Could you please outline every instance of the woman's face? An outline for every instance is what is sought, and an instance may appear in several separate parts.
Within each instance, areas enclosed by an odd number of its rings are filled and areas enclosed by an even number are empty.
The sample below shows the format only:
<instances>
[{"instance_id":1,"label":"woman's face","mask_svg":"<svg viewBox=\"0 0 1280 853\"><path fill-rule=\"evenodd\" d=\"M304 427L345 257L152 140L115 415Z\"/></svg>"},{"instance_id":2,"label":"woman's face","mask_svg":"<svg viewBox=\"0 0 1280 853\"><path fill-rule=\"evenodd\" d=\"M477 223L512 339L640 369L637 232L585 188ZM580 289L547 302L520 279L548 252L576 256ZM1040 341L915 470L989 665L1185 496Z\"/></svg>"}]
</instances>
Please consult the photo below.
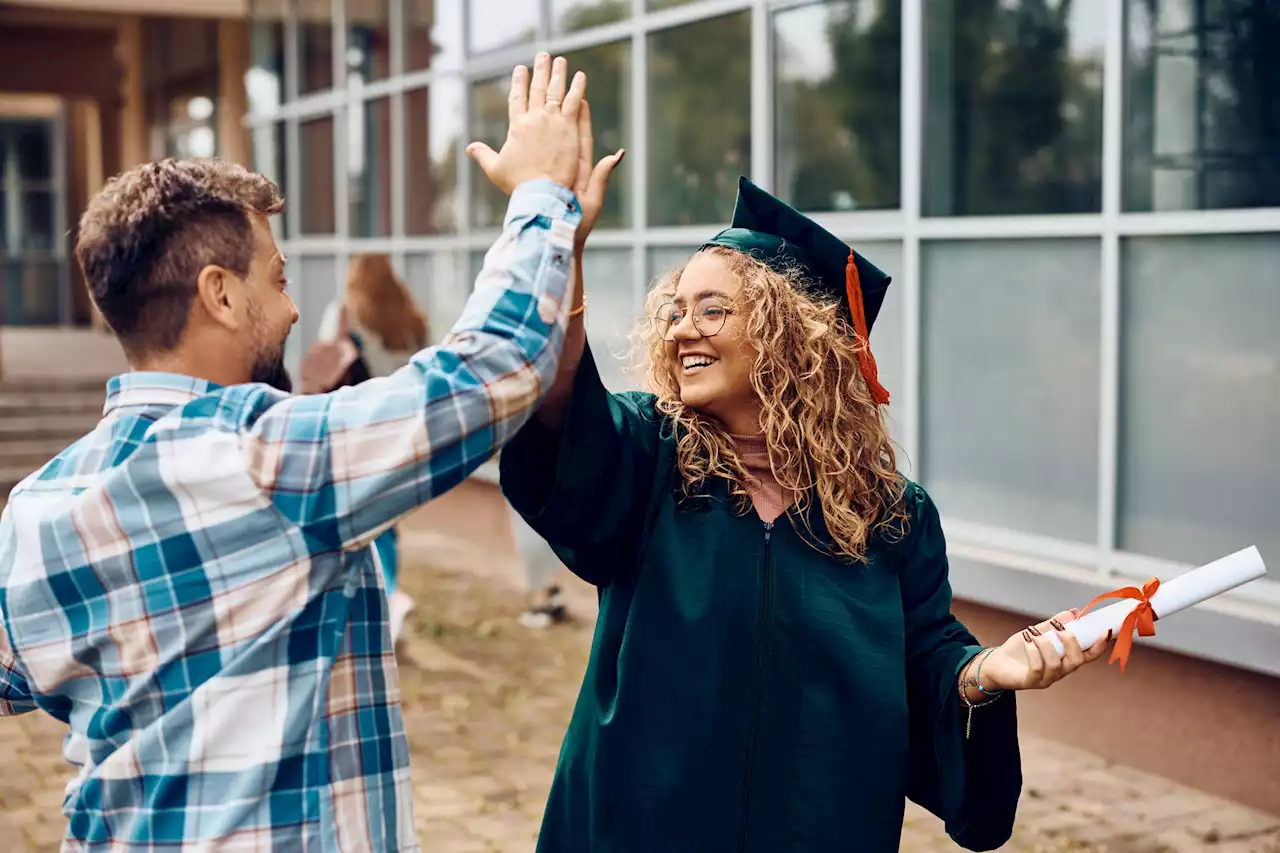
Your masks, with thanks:
<instances>
[{"instance_id":1,"label":"woman's face","mask_svg":"<svg viewBox=\"0 0 1280 853\"><path fill-rule=\"evenodd\" d=\"M757 350L746 338L744 308L739 299L741 284L725 259L717 254L701 252L694 255L680 277L673 300L659 309L659 324L671 323L664 336L666 353L678 382L681 400L686 405L718 420L733 434L752 435L759 433L760 404L750 381Z\"/></svg>"}]
</instances>

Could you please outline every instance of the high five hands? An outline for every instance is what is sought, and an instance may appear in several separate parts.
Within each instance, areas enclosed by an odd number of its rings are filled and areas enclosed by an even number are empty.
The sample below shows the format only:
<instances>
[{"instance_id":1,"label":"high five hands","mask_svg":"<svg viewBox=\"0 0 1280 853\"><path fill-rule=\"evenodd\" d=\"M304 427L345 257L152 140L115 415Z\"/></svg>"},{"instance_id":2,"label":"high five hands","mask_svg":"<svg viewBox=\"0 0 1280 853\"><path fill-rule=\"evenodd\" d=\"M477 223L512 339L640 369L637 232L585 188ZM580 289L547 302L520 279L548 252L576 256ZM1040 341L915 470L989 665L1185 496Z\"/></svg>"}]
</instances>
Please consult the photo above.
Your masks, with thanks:
<instances>
[{"instance_id":1,"label":"high five hands","mask_svg":"<svg viewBox=\"0 0 1280 853\"><path fill-rule=\"evenodd\" d=\"M578 250L599 218L609 177L626 152L621 150L592 164L594 142L589 103L585 99L587 80L583 71L575 72L567 91L568 67L563 56L552 60L549 54L538 53L531 78L526 66L517 66L513 71L508 101L509 127L507 138L498 153L482 142L473 142L465 149L468 155L503 193L509 195L521 182L545 177L573 190L582 209L582 218L577 233Z\"/></svg>"}]
</instances>

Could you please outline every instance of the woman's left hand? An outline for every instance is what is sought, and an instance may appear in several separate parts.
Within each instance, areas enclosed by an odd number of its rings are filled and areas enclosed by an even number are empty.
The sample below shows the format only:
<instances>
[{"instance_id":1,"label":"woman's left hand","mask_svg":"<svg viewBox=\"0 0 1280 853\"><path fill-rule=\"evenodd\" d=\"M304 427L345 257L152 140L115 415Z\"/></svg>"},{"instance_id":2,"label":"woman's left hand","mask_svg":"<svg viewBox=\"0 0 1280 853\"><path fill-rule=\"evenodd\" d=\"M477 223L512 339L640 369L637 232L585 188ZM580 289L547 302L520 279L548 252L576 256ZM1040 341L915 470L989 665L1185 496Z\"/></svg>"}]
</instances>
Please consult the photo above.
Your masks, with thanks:
<instances>
[{"instance_id":1,"label":"woman's left hand","mask_svg":"<svg viewBox=\"0 0 1280 853\"><path fill-rule=\"evenodd\" d=\"M1110 644L1110 636L1104 637L1087 650L1083 650L1067 625L1078 616L1074 611L1066 611L1046 621L1030 627L1012 636L983 660L981 672L982 685L989 690L1022 690L1046 688L1083 666L1101 658ZM1049 632L1057 632L1062 642L1065 653L1059 654L1049 639Z\"/></svg>"}]
</instances>

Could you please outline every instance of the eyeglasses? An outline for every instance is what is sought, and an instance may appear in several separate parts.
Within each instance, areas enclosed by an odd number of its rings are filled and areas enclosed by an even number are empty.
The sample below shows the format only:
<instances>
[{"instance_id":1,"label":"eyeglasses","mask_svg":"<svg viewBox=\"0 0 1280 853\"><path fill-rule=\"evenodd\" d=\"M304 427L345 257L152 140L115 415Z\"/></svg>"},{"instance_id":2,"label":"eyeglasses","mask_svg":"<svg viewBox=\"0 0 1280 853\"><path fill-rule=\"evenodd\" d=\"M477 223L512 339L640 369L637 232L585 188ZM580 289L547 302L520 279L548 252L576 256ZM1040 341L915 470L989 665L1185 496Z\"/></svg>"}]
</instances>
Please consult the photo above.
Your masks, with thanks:
<instances>
[{"instance_id":1,"label":"eyeglasses","mask_svg":"<svg viewBox=\"0 0 1280 853\"><path fill-rule=\"evenodd\" d=\"M724 326L726 317L732 312L716 298L705 298L696 303L692 311L693 326L702 337L712 337L721 331ZM683 323L687 310L673 302L669 302L660 307L654 319L655 326L664 342L673 340L674 330Z\"/></svg>"}]
</instances>

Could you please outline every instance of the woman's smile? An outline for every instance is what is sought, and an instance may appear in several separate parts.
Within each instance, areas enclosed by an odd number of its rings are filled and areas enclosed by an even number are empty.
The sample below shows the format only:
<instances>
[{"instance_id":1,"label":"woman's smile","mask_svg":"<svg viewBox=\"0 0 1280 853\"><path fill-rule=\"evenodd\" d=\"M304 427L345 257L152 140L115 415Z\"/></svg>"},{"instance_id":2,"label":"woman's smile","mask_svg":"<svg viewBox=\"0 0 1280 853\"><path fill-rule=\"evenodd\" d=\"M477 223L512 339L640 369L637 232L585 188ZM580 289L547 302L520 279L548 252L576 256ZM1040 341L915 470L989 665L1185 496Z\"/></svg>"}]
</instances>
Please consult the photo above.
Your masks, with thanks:
<instances>
[{"instance_id":1,"label":"woman's smile","mask_svg":"<svg viewBox=\"0 0 1280 853\"><path fill-rule=\"evenodd\" d=\"M705 354L685 354L681 356L682 375L686 377L690 377L695 376L705 371L717 363L718 359L712 356Z\"/></svg>"}]
</instances>

